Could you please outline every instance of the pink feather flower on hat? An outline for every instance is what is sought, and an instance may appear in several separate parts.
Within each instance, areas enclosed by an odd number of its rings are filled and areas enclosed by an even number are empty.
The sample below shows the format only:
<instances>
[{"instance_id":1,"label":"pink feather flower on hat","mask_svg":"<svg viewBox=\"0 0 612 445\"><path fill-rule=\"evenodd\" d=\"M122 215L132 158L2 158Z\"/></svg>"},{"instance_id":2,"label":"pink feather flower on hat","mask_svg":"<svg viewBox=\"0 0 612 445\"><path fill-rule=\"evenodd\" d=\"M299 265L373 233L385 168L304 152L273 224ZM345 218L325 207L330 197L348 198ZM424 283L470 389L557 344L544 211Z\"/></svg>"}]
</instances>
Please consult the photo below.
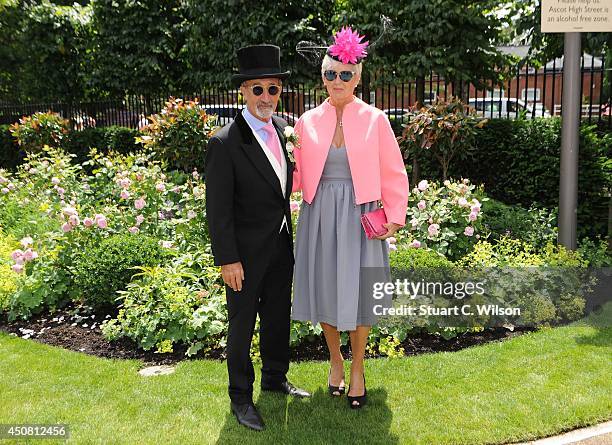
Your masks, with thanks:
<instances>
[{"instance_id":1,"label":"pink feather flower on hat","mask_svg":"<svg viewBox=\"0 0 612 445\"><path fill-rule=\"evenodd\" d=\"M367 54L366 49L369 43L368 41L361 43L365 36L361 36L350 28L345 26L334 35L335 43L329 47L329 54L334 57L338 58L343 64L357 64L359 58L364 58Z\"/></svg>"}]
</instances>

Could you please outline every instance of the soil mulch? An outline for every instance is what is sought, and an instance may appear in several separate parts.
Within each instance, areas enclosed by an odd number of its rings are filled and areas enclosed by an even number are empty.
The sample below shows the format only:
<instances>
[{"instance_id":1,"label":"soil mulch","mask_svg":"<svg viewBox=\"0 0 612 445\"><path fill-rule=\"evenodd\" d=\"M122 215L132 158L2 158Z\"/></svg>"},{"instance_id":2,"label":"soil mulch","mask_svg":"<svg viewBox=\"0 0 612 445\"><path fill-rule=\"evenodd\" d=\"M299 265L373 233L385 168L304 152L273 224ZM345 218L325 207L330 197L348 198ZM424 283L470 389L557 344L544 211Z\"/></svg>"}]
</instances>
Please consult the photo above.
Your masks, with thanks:
<instances>
[{"instance_id":1,"label":"soil mulch","mask_svg":"<svg viewBox=\"0 0 612 445\"><path fill-rule=\"evenodd\" d=\"M112 317L112 314L96 314L80 307L68 307L51 314L45 313L34 316L28 320L17 320L9 323L5 318L0 318L0 330L19 337L35 340L42 343L106 358L121 359L138 359L149 365L170 365L184 360L203 359L225 359L224 348L199 353L191 357L185 355L187 347L183 345L175 345L173 352L160 354L153 350L145 351L138 347L131 339L123 338L110 342L104 338L100 326L103 321ZM532 328L517 328L513 331L503 328L490 328L480 332L463 334L448 340L436 335L425 333L409 336L401 345L404 349L406 356L445 351L454 351L494 341L499 341L536 330ZM291 348L290 356L292 361L317 360L328 360L329 357L324 339L321 337L312 342L304 342L297 347ZM342 347L343 355L350 359L350 349L348 345Z\"/></svg>"}]
</instances>

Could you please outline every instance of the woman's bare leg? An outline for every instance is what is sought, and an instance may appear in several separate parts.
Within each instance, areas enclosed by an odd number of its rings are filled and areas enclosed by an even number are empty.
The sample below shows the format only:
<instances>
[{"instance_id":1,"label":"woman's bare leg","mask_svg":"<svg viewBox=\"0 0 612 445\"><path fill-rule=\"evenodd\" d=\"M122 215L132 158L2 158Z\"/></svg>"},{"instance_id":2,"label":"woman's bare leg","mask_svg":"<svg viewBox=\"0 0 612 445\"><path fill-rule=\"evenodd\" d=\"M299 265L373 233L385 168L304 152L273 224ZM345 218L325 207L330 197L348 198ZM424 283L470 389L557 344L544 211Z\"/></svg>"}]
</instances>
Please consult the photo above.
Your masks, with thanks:
<instances>
[{"instance_id":1,"label":"woman's bare leg","mask_svg":"<svg viewBox=\"0 0 612 445\"><path fill-rule=\"evenodd\" d=\"M363 377L364 373L364 362L365 350L370 329L370 326L357 326L356 330L350 332L350 336L352 357L350 379L350 389L348 395L353 396L359 396L363 395L365 390ZM356 401L354 404L358 404Z\"/></svg>"},{"instance_id":2,"label":"woman's bare leg","mask_svg":"<svg viewBox=\"0 0 612 445\"><path fill-rule=\"evenodd\" d=\"M344 362L340 347L340 334L335 326L322 322L321 324L324 334L329 352L330 352L330 358L331 374L329 383L334 386L345 387L344 378Z\"/></svg>"}]
</instances>

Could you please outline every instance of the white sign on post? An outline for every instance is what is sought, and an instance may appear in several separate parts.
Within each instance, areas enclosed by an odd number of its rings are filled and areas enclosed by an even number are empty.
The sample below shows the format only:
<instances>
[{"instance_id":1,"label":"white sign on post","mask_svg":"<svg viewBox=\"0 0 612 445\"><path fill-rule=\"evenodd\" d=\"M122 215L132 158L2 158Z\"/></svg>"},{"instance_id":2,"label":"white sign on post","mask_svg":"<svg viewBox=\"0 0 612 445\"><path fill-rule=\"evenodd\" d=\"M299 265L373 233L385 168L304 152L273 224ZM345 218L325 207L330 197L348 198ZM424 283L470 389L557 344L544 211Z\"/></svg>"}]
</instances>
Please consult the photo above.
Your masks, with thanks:
<instances>
[{"instance_id":1,"label":"white sign on post","mask_svg":"<svg viewBox=\"0 0 612 445\"><path fill-rule=\"evenodd\" d=\"M546 33L587 32L612 32L612 0L542 0L541 5L541 32Z\"/></svg>"}]
</instances>

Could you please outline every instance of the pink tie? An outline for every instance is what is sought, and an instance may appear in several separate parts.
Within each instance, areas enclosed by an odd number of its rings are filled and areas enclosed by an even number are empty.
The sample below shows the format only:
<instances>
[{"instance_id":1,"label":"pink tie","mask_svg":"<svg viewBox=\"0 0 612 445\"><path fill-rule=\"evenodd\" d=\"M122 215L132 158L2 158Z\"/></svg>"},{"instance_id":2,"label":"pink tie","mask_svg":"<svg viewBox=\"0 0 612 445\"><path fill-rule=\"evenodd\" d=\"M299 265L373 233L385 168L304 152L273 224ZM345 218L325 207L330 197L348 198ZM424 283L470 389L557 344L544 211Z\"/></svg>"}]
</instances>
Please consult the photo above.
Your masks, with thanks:
<instances>
[{"instance_id":1,"label":"pink tie","mask_svg":"<svg viewBox=\"0 0 612 445\"><path fill-rule=\"evenodd\" d=\"M276 131L273 125L270 123L263 127L263 129L268 135L266 143L271 152L273 153L277 160L280 166L281 162L281 150L279 142Z\"/></svg>"}]
</instances>

